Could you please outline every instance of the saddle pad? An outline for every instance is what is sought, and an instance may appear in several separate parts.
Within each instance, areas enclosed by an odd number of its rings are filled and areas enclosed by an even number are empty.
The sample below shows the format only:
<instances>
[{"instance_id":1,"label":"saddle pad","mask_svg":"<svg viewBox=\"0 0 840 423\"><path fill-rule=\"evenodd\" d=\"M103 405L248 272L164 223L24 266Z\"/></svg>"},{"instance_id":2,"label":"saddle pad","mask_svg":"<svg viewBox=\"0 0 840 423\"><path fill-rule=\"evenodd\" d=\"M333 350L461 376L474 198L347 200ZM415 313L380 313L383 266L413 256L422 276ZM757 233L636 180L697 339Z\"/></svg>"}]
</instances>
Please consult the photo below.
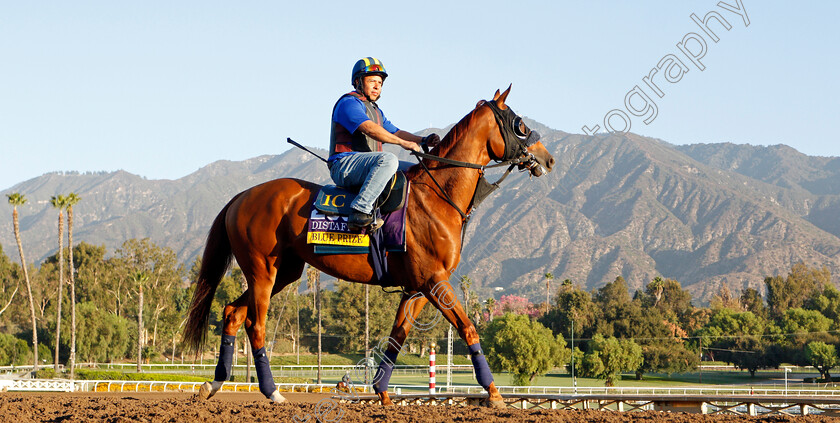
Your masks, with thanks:
<instances>
[{"instance_id":1,"label":"saddle pad","mask_svg":"<svg viewBox=\"0 0 840 423\"><path fill-rule=\"evenodd\" d=\"M370 253L370 235L356 232L349 232L347 224L347 216L325 215L317 209L316 204L313 204L308 226L307 243L314 245L315 254L365 254ZM406 251L405 235L406 207L402 207L396 211L383 215L384 225L378 230L382 232L385 250L391 252L402 252Z\"/></svg>"}]
</instances>

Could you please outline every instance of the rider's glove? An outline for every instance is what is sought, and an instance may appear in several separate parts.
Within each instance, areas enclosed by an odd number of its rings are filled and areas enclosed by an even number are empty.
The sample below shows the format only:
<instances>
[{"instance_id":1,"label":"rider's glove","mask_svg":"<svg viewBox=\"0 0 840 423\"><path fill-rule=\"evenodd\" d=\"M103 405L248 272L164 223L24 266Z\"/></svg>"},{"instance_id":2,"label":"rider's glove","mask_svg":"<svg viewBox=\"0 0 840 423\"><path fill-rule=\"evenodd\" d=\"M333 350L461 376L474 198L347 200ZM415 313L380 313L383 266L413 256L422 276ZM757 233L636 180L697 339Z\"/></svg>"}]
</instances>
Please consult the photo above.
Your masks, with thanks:
<instances>
[{"instance_id":1,"label":"rider's glove","mask_svg":"<svg viewBox=\"0 0 840 423\"><path fill-rule=\"evenodd\" d=\"M434 147L440 143L440 138L437 134L433 133L424 137L423 137L420 143L426 153L428 153L429 149Z\"/></svg>"}]
</instances>

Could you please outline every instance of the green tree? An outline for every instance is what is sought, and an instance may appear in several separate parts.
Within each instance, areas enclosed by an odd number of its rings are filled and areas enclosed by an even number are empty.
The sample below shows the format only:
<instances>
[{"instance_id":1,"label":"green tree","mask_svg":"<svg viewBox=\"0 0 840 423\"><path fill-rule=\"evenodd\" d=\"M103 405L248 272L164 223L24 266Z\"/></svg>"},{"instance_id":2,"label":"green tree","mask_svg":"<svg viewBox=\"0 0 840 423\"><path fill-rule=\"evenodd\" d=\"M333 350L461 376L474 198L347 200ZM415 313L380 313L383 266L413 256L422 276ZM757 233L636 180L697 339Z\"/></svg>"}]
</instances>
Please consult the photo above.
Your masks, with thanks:
<instances>
[{"instance_id":1,"label":"green tree","mask_svg":"<svg viewBox=\"0 0 840 423\"><path fill-rule=\"evenodd\" d=\"M819 311L800 308L792 308L785 311L777 322L779 332L785 334L782 345L785 347L784 360L797 365L810 365L804 353L805 347L810 342L819 341L827 343L836 343L838 340L836 335L829 331L833 323L830 319L822 315Z\"/></svg>"},{"instance_id":2,"label":"green tree","mask_svg":"<svg viewBox=\"0 0 840 423\"><path fill-rule=\"evenodd\" d=\"M806 334L818 332L827 332L832 324L832 320L824 316L819 311L813 310L806 310L802 308L792 308L785 311L779 323L782 332L788 334Z\"/></svg>"},{"instance_id":3,"label":"green tree","mask_svg":"<svg viewBox=\"0 0 840 423\"><path fill-rule=\"evenodd\" d=\"M763 319L767 318L767 309L763 301L761 294L755 288L746 288L742 293L739 299L740 305L743 310L751 312L755 315Z\"/></svg>"},{"instance_id":4,"label":"green tree","mask_svg":"<svg viewBox=\"0 0 840 423\"><path fill-rule=\"evenodd\" d=\"M170 339L177 327L183 310L177 309L185 293L180 287L184 272L177 260L175 253L169 248L157 246L148 239L132 239L123 243L112 262L115 267L114 278L126 282L121 282L126 297L132 294L139 300L140 288L143 289L143 306L149 309L148 322L144 322L142 338L148 346L149 353L155 355L166 349L165 341L158 346L158 338L165 340ZM137 283L136 276L141 273L149 277L142 285ZM235 283L236 299L241 293L238 279ZM138 316L142 313L138 307L135 311ZM136 301L131 304L139 307L140 302ZM158 332L162 329L160 338Z\"/></svg>"},{"instance_id":5,"label":"green tree","mask_svg":"<svg viewBox=\"0 0 840 423\"><path fill-rule=\"evenodd\" d=\"M778 341L766 335L773 335L774 329L770 324L751 312L740 312L727 308L718 308L713 313L708 324L693 334L699 336L701 344L715 359L723 360L749 372L754 377L757 370L761 368L774 368L778 366L781 358L778 349L775 345Z\"/></svg>"},{"instance_id":6,"label":"green tree","mask_svg":"<svg viewBox=\"0 0 840 423\"><path fill-rule=\"evenodd\" d=\"M740 302L732 293L729 287L726 283L721 283L718 292L713 297L710 302L712 310L715 310L723 308L729 309L735 311L742 311Z\"/></svg>"},{"instance_id":7,"label":"green tree","mask_svg":"<svg viewBox=\"0 0 840 423\"><path fill-rule=\"evenodd\" d=\"M555 297L555 304L549 312L540 318L540 322L551 329L555 334L559 334L565 338L572 338L572 323L574 323L574 333L577 338L589 337L596 322L596 306L593 302L590 294L566 279Z\"/></svg>"},{"instance_id":8,"label":"green tree","mask_svg":"<svg viewBox=\"0 0 840 423\"><path fill-rule=\"evenodd\" d=\"M12 277L12 266L9 259L3 251L2 245L0 245L0 318L12 303L18 291L20 285L17 279ZM13 285L15 289L11 289Z\"/></svg>"},{"instance_id":9,"label":"green tree","mask_svg":"<svg viewBox=\"0 0 840 423\"><path fill-rule=\"evenodd\" d=\"M601 334L596 334L589 343L589 350L584 356L581 371L582 376L592 377L605 380L605 386L614 386L619 379L622 372L635 372L642 364L643 360L642 348L630 339L620 340L613 337L605 338Z\"/></svg>"},{"instance_id":10,"label":"green tree","mask_svg":"<svg viewBox=\"0 0 840 423\"><path fill-rule=\"evenodd\" d=\"M604 336L612 336L620 338L631 338L641 336L645 333L639 331L649 329L639 325L639 321L645 318L639 299L631 301L625 280L619 275L615 280L596 291L593 300L596 312L595 332ZM663 334L667 334L667 330L657 330ZM661 321L653 323L663 326ZM652 333L646 333L649 338Z\"/></svg>"},{"instance_id":11,"label":"green tree","mask_svg":"<svg viewBox=\"0 0 840 423\"><path fill-rule=\"evenodd\" d=\"M660 340L641 345L643 358L643 363L636 371L636 379L641 380L644 373L666 373L670 375L674 373L683 373L696 369L699 364L699 357L698 353L687 348L682 340L678 339Z\"/></svg>"},{"instance_id":12,"label":"green tree","mask_svg":"<svg viewBox=\"0 0 840 423\"><path fill-rule=\"evenodd\" d=\"M33 355L34 371L39 370L37 327L35 309L35 302L32 293L32 289L24 256L24 253L20 236L18 212L17 207L25 204L27 200L24 195L17 193L7 194L8 201L13 207L13 229L18 248L19 254L21 261L21 267L25 278L30 309L32 328Z\"/></svg>"},{"instance_id":13,"label":"green tree","mask_svg":"<svg viewBox=\"0 0 840 423\"><path fill-rule=\"evenodd\" d=\"M329 315L332 326L327 331L340 337L338 345L343 351L354 352L363 352L372 346L364 344L365 334L364 330L365 318L365 309L364 298L366 285L342 281L338 281L335 285L336 303L339 307L332 307L324 311ZM377 288L369 291L369 307L371 312L369 318L371 337L374 342L389 335L396 305L388 295Z\"/></svg>"},{"instance_id":14,"label":"green tree","mask_svg":"<svg viewBox=\"0 0 840 423\"><path fill-rule=\"evenodd\" d=\"M29 357L30 350L25 340L20 339L10 334L0 333L0 366L13 366L25 364Z\"/></svg>"},{"instance_id":15,"label":"green tree","mask_svg":"<svg viewBox=\"0 0 840 423\"><path fill-rule=\"evenodd\" d=\"M643 307L653 308L659 311L665 319L672 323L677 324L684 330L687 325L687 320L694 307L692 306L690 293L682 288L681 284L677 281L672 279L665 279L657 277L645 287L643 299Z\"/></svg>"},{"instance_id":16,"label":"green tree","mask_svg":"<svg viewBox=\"0 0 840 423\"><path fill-rule=\"evenodd\" d=\"M129 329L131 325L129 321L106 310L99 308L91 302L78 303L79 320L77 329L79 337L78 352L80 359L86 362L110 362L122 359L127 355L130 343Z\"/></svg>"},{"instance_id":17,"label":"green tree","mask_svg":"<svg viewBox=\"0 0 840 423\"><path fill-rule=\"evenodd\" d=\"M816 368L819 372L822 378L827 381L831 380L830 369L838 365L838 356L834 345L829 345L823 342L816 341L807 344L804 351L808 364Z\"/></svg>"},{"instance_id":18,"label":"green tree","mask_svg":"<svg viewBox=\"0 0 840 423\"><path fill-rule=\"evenodd\" d=\"M593 299L596 304L603 306L610 306L623 305L630 302L630 295L625 281L622 276L618 276L614 281L607 284L603 287L597 290Z\"/></svg>"},{"instance_id":19,"label":"green tree","mask_svg":"<svg viewBox=\"0 0 840 423\"><path fill-rule=\"evenodd\" d=\"M833 321L835 327L840 327L840 290L828 283L822 291L815 291L813 295L805 302L804 309L813 310L819 311L823 315Z\"/></svg>"},{"instance_id":20,"label":"green tree","mask_svg":"<svg viewBox=\"0 0 840 423\"><path fill-rule=\"evenodd\" d=\"M774 317L781 316L787 309L802 307L808 297L812 297L815 291L822 291L824 287L831 284L831 278L830 271L825 267L818 269L809 267L801 262L792 266L791 270L785 279L780 276L766 277L765 282L767 289L767 301L770 314Z\"/></svg>"},{"instance_id":21,"label":"green tree","mask_svg":"<svg viewBox=\"0 0 840 423\"><path fill-rule=\"evenodd\" d=\"M76 293L78 302L92 302L96 306L117 314L113 295L109 292L107 284L113 271L111 268L113 263L105 259L106 251L105 245L92 245L83 241L73 247L73 265L76 270Z\"/></svg>"},{"instance_id":22,"label":"green tree","mask_svg":"<svg viewBox=\"0 0 840 423\"><path fill-rule=\"evenodd\" d=\"M63 195L56 195L51 197L50 202L52 206L58 210L58 265L57 302L56 320L54 362L55 373L59 373L59 356L62 313L63 287L65 283L64 278L64 248L63 244L64 228L64 210L67 205L67 198Z\"/></svg>"},{"instance_id":23,"label":"green tree","mask_svg":"<svg viewBox=\"0 0 840 423\"><path fill-rule=\"evenodd\" d=\"M553 336L550 330L537 322L530 320L529 316L507 313L502 317L495 319L486 326L482 337L486 343L488 364L495 371L507 371L513 374L513 384L518 385L530 385L535 378L544 374L556 366L566 364L570 357L571 351L564 346L565 342Z\"/></svg>"}]
</instances>

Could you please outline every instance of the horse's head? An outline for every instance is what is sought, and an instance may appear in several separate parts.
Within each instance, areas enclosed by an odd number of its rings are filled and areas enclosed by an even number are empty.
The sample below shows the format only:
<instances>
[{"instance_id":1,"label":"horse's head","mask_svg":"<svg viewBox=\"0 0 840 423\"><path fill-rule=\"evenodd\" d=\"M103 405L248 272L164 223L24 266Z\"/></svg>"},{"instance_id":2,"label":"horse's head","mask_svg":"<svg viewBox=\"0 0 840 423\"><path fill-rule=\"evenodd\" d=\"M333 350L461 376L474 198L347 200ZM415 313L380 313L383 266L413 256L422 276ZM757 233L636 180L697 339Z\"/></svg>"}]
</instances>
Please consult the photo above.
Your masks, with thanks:
<instances>
[{"instance_id":1,"label":"horse's head","mask_svg":"<svg viewBox=\"0 0 840 423\"><path fill-rule=\"evenodd\" d=\"M504 103L511 89L510 85L505 92L501 93L497 90L492 101L480 101L476 108L485 107L492 111L499 131L492 131L488 144L488 150L492 159L499 161L521 161L518 165L520 170L527 170L533 175L538 177L552 170L555 160L540 141L540 135L526 126L522 118Z\"/></svg>"}]
</instances>

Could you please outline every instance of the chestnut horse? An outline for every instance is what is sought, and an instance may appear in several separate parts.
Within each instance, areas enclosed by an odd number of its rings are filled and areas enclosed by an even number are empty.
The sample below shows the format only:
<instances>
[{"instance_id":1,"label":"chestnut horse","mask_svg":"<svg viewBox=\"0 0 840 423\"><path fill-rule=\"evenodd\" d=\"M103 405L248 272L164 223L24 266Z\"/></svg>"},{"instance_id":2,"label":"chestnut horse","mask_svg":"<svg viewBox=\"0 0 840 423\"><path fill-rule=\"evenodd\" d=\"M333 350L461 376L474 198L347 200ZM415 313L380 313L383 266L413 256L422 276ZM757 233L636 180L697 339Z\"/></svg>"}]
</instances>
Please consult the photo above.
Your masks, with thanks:
<instances>
[{"instance_id":1,"label":"chestnut horse","mask_svg":"<svg viewBox=\"0 0 840 423\"><path fill-rule=\"evenodd\" d=\"M440 161L428 156L406 173L412 188L407 204L406 253L389 252L387 257L389 272L404 290L387 348L377 373L374 388L383 404L392 404L387 392L391 369L413 323L426 303L431 302L454 327L470 349L478 383L489 392L489 406L505 406L480 347L478 334L456 297L448 281L459 262L462 245L462 229L485 166L493 159L515 164L537 176L551 170L555 160L540 142L525 136L531 132L505 104L509 88L503 94L496 91L493 102L482 101L448 133L431 154L445 159ZM235 335L243 323L253 351L260 390L268 398L279 403L284 400L275 387L265 352L266 318L270 297L301 277L305 263L342 280L368 284L377 284L369 254L343 255L318 255L307 241L307 222L313 202L321 186L306 181L284 178L264 183L236 195L216 217L209 233L184 334L185 345L196 350L204 343L210 308L217 285L235 258L248 282L248 289L236 300L225 307L222 341L214 381L202 385L200 396L206 399L215 394L229 377Z\"/></svg>"}]
</instances>

